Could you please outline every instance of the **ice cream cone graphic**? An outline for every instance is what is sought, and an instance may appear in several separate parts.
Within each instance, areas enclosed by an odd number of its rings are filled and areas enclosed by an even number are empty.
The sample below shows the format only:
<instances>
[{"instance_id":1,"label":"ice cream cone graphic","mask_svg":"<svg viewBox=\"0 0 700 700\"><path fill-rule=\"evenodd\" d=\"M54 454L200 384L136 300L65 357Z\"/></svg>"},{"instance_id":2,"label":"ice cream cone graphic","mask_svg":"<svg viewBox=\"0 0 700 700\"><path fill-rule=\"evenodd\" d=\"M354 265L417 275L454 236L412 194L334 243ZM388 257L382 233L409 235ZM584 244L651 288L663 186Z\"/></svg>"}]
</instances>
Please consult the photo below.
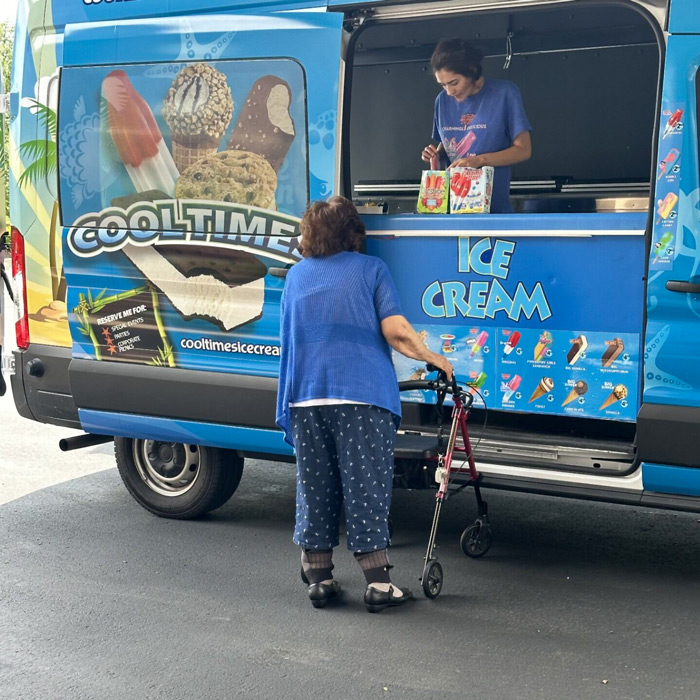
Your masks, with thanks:
<instances>
[{"instance_id":1,"label":"ice cream cone graphic","mask_svg":"<svg viewBox=\"0 0 700 700\"><path fill-rule=\"evenodd\" d=\"M585 381L579 380L574 385L570 392L561 406L565 406L581 396L585 395L588 390L588 386Z\"/></svg>"},{"instance_id":2,"label":"ice cream cone graphic","mask_svg":"<svg viewBox=\"0 0 700 700\"><path fill-rule=\"evenodd\" d=\"M626 386L622 384L616 384L610 394L601 406L599 410L603 410L607 408L618 401L626 398L628 394L628 391Z\"/></svg>"},{"instance_id":3,"label":"ice cream cone graphic","mask_svg":"<svg viewBox=\"0 0 700 700\"><path fill-rule=\"evenodd\" d=\"M196 63L183 68L173 82L164 101L163 115L171 130L173 156L176 166L181 173L190 166L207 156L212 155L218 150L219 143L231 120L234 107L230 89L223 74L206 63Z\"/></svg>"},{"instance_id":4,"label":"ice cream cone graphic","mask_svg":"<svg viewBox=\"0 0 700 700\"><path fill-rule=\"evenodd\" d=\"M552 391L554 387L554 382L552 378L548 377L543 377L529 399L529 403L534 401L546 394Z\"/></svg>"}]
</instances>

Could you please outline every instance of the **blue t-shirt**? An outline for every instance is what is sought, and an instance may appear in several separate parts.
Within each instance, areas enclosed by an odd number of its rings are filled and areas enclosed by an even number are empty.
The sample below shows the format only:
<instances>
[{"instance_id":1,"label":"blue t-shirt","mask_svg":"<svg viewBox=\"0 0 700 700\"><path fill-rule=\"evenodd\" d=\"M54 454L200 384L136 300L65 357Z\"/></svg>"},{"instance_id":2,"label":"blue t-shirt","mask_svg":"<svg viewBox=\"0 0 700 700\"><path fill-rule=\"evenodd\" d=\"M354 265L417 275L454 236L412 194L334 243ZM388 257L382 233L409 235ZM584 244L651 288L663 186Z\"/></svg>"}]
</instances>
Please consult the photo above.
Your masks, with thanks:
<instances>
[{"instance_id":1,"label":"blue t-shirt","mask_svg":"<svg viewBox=\"0 0 700 700\"><path fill-rule=\"evenodd\" d=\"M285 440L293 445L289 424L289 404L315 399L341 399L371 404L391 411L398 419L401 413L399 391L390 348L381 331L381 320L402 313L398 293L385 263L376 257L350 252L342 252L334 255L300 260L288 273L281 302L281 351L276 423L285 433Z\"/></svg>"},{"instance_id":2,"label":"blue t-shirt","mask_svg":"<svg viewBox=\"0 0 700 700\"><path fill-rule=\"evenodd\" d=\"M482 89L475 95L460 102L443 91L436 97L433 130L433 139L442 143L450 163L457 158L496 152L510 147L517 136L523 132L533 130L526 116L519 87L509 81L486 78ZM491 212L496 213L510 213L512 209L509 197L510 190L511 170L509 166L495 167Z\"/></svg>"}]
</instances>

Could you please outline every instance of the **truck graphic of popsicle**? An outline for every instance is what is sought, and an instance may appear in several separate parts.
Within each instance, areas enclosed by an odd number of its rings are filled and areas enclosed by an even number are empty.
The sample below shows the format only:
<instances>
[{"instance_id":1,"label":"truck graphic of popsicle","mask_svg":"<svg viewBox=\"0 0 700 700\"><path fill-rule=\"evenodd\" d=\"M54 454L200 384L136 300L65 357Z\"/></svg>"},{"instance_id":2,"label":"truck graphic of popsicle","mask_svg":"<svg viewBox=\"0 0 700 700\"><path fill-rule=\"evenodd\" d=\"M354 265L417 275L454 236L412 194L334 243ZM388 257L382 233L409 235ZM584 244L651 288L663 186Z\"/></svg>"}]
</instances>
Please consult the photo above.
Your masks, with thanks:
<instances>
[{"instance_id":1,"label":"truck graphic of popsicle","mask_svg":"<svg viewBox=\"0 0 700 700\"><path fill-rule=\"evenodd\" d=\"M654 244L654 248L655 256L652 262L652 265L658 261L659 257L665 254L669 246L673 240L673 232L667 230L662 236L659 241Z\"/></svg>"},{"instance_id":2,"label":"truck graphic of popsicle","mask_svg":"<svg viewBox=\"0 0 700 700\"><path fill-rule=\"evenodd\" d=\"M657 224L670 217L674 209L679 200L678 196L674 193L670 192L661 200L659 200L657 212L659 216L657 220Z\"/></svg>"},{"instance_id":3,"label":"truck graphic of popsicle","mask_svg":"<svg viewBox=\"0 0 700 700\"><path fill-rule=\"evenodd\" d=\"M503 403L511 401L512 396L519 388L523 378L519 375L514 375L509 381L502 384L502 389L504 392L503 399Z\"/></svg>"}]
</instances>

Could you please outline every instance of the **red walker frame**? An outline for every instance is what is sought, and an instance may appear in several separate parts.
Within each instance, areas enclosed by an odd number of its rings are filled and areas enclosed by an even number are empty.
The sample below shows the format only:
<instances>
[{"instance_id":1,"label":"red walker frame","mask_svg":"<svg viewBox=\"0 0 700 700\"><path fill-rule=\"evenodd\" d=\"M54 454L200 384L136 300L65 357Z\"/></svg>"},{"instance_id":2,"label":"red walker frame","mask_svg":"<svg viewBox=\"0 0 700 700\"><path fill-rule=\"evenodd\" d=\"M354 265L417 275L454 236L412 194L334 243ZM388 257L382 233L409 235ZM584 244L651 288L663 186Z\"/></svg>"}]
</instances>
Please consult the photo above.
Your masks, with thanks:
<instances>
[{"instance_id":1,"label":"red walker frame","mask_svg":"<svg viewBox=\"0 0 700 700\"><path fill-rule=\"evenodd\" d=\"M472 557L484 556L492 544L492 535L488 515L487 503L483 500L480 489L481 476L477 470L470 441L468 426L468 417L474 398L475 389L461 387L455 379L448 383L445 373L440 372L436 380L406 381L399 384L400 390L433 390L439 395L437 405L440 412L447 393L452 393L454 404L452 410L450 431L446 449L442 454L442 427L440 422L438 429L438 454L436 458L438 464L435 477L438 484L435 511L424 561L423 571L420 579L425 595L430 598L436 598L441 592L443 581L443 569L435 554L435 543L438 524L443 502L447 499L451 476L456 473L469 473L469 479L453 491L457 492L469 486L473 486L477 502L478 514L476 521L464 530L460 539L461 548L466 555ZM467 469L451 466L456 453L466 454ZM458 431L462 437L463 446L456 445Z\"/></svg>"}]
</instances>

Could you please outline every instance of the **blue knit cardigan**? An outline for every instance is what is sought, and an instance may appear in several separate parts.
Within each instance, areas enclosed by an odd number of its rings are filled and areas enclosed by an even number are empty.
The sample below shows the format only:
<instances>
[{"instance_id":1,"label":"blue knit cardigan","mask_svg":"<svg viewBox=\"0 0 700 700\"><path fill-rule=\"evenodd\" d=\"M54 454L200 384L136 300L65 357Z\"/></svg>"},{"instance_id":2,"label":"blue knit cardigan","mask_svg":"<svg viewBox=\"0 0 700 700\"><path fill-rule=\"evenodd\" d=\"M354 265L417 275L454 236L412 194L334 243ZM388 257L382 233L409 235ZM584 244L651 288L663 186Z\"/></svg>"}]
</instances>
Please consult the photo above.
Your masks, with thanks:
<instances>
[{"instance_id":1,"label":"blue knit cardigan","mask_svg":"<svg viewBox=\"0 0 700 700\"><path fill-rule=\"evenodd\" d=\"M387 317L402 314L398 294L385 263L378 258L351 252L342 252L329 256L303 259L290 270L287 276L281 304L281 354L276 423L284 432L286 441L293 446L289 422L289 404L314 399L339 399L368 403L391 411L399 422L401 411L397 380L391 357L391 349L381 333L380 322Z\"/></svg>"}]
</instances>

